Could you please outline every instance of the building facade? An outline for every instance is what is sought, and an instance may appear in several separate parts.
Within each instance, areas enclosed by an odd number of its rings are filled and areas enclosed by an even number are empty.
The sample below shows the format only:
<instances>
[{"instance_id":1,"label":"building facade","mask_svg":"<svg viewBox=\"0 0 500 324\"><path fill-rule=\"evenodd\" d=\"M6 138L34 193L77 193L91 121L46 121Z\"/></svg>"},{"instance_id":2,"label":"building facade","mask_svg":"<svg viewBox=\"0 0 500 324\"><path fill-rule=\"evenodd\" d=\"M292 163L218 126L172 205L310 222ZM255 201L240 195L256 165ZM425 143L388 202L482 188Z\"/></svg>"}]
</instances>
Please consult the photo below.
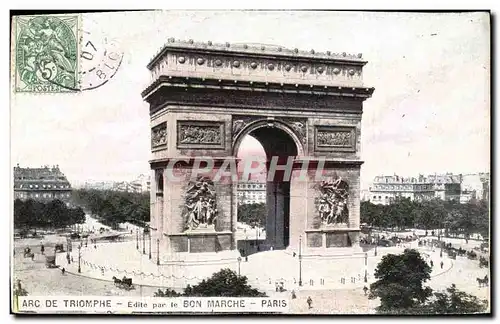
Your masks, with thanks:
<instances>
[{"instance_id":1,"label":"building facade","mask_svg":"<svg viewBox=\"0 0 500 324\"><path fill-rule=\"evenodd\" d=\"M412 177L402 177L395 175L391 176L379 176L375 177L372 187L370 187L370 192L369 199L370 203L387 205L393 202L397 198L408 198L413 201L420 201L432 199L435 195L434 184L424 177L420 175L418 178Z\"/></svg>"},{"instance_id":2,"label":"building facade","mask_svg":"<svg viewBox=\"0 0 500 324\"><path fill-rule=\"evenodd\" d=\"M486 199L489 192L489 173L464 174L457 174L447 173L445 174L435 174L426 176L420 175L417 177L401 177L396 175L390 176L378 176L374 178L373 184L370 188L369 201L375 204L382 204L386 205L391 203L397 198L408 198L414 201L421 201L436 198L443 200L453 200L465 203L477 199Z\"/></svg>"},{"instance_id":3,"label":"building facade","mask_svg":"<svg viewBox=\"0 0 500 324\"><path fill-rule=\"evenodd\" d=\"M14 199L26 200L31 199L45 202L57 199L63 201L68 204L71 199L71 195L72 189L70 184L66 177L60 170L58 165L52 167L46 166L39 168L22 168L18 165L14 169Z\"/></svg>"},{"instance_id":4,"label":"building facade","mask_svg":"<svg viewBox=\"0 0 500 324\"><path fill-rule=\"evenodd\" d=\"M247 204L253 204L266 203L266 182L250 181L248 182L242 182L237 185L238 201L238 205Z\"/></svg>"}]
</instances>

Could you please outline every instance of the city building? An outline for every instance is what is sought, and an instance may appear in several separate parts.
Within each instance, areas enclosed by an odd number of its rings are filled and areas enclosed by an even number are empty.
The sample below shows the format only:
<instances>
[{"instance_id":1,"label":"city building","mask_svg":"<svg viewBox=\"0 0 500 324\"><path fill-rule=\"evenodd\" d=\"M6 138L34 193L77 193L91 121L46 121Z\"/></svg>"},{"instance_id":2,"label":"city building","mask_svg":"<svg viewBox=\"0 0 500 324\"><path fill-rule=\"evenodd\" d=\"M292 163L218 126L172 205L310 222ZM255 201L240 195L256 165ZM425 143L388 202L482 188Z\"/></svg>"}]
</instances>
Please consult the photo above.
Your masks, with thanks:
<instances>
[{"instance_id":1,"label":"city building","mask_svg":"<svg viewBox=\"0 0 500 324\"><path fill-rule=\"evenodd\" d=\"M84 185L83 186L82 185L83 189L87 189L106 190L112 190L114 186L114 182L110 181L86 181Z\"/></svg>"},{"instance_id":2,"label":"city building","mask_svg":"<svg viewBox=\"0 0 500 324\"><path fill-rule=\"evenodd\" d=\"M489 173L459 174L445 173L447 174L435 174L426 176L420 175L417 177L401 177L397 175L389 176L379 176L375 177L372 185L369 190L369 201L375 204L390 204L397 197L407 198L418 201L436 198L444 200L454 200L464 204L475 199L487 199L489 192Z\"/></svg>"},{"instance_id":3,"label":"city building","mask_svg":"<svg viewBox=\"0 0 500 324\"><path fill-rule=\"evenodd\" d=\"M251 181L238 183L237 189L238 201L239 205L245 204L262 203L266 203L266 183L264 182L253 180L249 180Z\"/></svg>"},{"instance_id":4,"label":"city building","mask_svg":"<svg viewBox=\"0 0 500 324\"><path fill-rule=\"evenodd\" d=\"M462 174L456 175L449 173L440 175L436 174L427 176L427 181L433 184L434 194L435 192L435 197L444 200L455 200L459 201L461 198L461 191L462 178L463 178Z\"/></svg>"},{"instance_id":5,"label":"city building","mask_svg":"<svg viewBox=\"0 0 500 324\"><path fill-rule=\"evenodd\" d=\"M396 175L390 176L385 176L376 176L370 189L369 202L376 204L381 204L386 205L392 203L397 198L408 198L412 200L420 201L432 199L435 195L434 184L420 174L418 178L412 177L401 177Z\"/></svg>"},{"instance_id":6,"label":"city building","mask_svg":"<svg viewBox=\"0 0 500 324\"><path fill-rule=\"evenodd\" d=\"M462 192L475 192L475 199L479 199L488 200L489 196L489 187L490 177L489 173L474 173L468 174L463 175L462 186Z\"/></svg>"},{"instance_id":7,"label":"city building","mask_svg":"<svg viewBox=\"0 0 500 324\"><path fill-rule=\"evenodd\" d=\"M142 174L138 176L138 178L130 183L132 191L135 192L150 192L151 186L151 176Z\"/></svg>"},{"instance_id":8,"label":"city building","mask_svg":"<svg viewBox=\"0 0 500 324\"><path fill-rule=\"evenodd\" d=\"M58 165L50 167L48 166L44 166L40 168L21 168L18 163L14 170L14 199L26 200L31 199L45 202L56 199L63 201L68 204L71 198L72 187L64 174L60 170Z\"/></svg>"}]
</instances>

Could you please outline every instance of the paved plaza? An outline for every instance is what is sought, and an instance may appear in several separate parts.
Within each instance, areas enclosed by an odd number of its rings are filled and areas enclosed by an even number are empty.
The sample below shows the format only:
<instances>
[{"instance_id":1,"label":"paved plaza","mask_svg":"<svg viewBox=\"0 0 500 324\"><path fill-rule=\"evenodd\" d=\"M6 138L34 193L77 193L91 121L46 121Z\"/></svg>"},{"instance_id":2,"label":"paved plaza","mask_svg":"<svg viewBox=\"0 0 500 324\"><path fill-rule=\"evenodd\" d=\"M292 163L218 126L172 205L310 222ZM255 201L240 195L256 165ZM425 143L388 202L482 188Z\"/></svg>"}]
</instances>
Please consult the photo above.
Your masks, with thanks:
<instances>
[{"instance_id":1,"label":"paved plaza","mask_svg":"<svg viewBox=\"0 0 500 324\"><path fill-rule=\"evenodd\" d=\"M489 287L479 287L475 279L489 275L489 268L479 268L477 260L473 261L461 256L455 260L449 259L446 254L440 257L439 250L428 246L418 247L417 240L394 247L377 247L377 257L373 248L367 249L362 253L351 256L344 255L321 257L304 255L302 259L302 287L298 286L299 268L299 258L289 250L266 251L250 255L247 262L244 257L239 264L236 258L225 258L223 254L206 262L188 262L183 266L156 265L157 256L153 253L149 259L149 241L136 240L135 235L126 235L124 241L82 245L80 259L81 273L78 273L78 255L79 251L75 241L70 257L73 261L68 265L66 253L57 253L57 265L66 269L66 275L62 274L60 269L50 269L45 267L45 258L40 252L40 242L49 247L57 243L65 242L65 238L57 235L48 235L41 239L24 239L15 241L14 274L15 280L20 279L30 295L82 295L127 296L152 296L160 288L173 288L181 292L184 283L195 284L222 268L229 268L248 277L250 285L274 297L285 296L290 297L291 290L296 291L297 299L290 300L292 313L372 313L378 304L378 300L368 300L362 289L374 281L373 273L376 266L384 255L402 253L405 248L417 248L426 260L434 262L429 285L435 290L443 290L454 283L459 289L483 299L489 299ZM444 238L444 242L451 242L454 246L469 250L479 246L481 241ZM135 290L126 290L116 287L112 280L113 276L120 278L125 276L133 279ZM83 228L90 230L102 227L100 223L89 217ZM35 253L35 259L24 258L21 251L29 245ZM276 281L284 282L285 292L275 292ZM309 296L313 301L313 307L309 309L306 301ZM136 231L134 225L126 224L126 228ZM366 268L368 282L363 282ZM430 236L425 240L438 239ZM442 259L444 268L439 267Z\"/></svg>"}]
</instances>

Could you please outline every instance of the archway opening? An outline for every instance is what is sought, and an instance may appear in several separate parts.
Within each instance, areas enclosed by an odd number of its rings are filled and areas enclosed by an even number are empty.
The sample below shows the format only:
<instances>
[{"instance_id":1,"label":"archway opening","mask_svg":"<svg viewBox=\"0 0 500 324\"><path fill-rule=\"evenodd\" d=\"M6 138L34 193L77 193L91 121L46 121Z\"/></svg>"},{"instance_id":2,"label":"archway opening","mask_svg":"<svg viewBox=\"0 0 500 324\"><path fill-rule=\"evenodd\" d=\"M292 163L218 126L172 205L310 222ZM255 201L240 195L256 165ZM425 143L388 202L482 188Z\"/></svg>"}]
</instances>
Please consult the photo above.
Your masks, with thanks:
<instances>
[{"instance_id":1,"label":"archway opening","mask_svg":"<svg viewBox=\"0 0 500 324\"><path fill-rule=\"evenodd\" d=\"M276 159L278 167L286 165L289 157L298 155L298 148L293 138L283 129L271 126L262 126L249 131L241 142L236 156L241 159L240 165L247 165L247 159L254 159L259 156L263 165L261 173L253 174L248 184L241 182L237 186L243 190L238 190L238 197L244 197L250 194L254 188L259 188L259 203L263 203L265 198L265 222L260 222L263 227L262 234L256 240L253 248L248 249L245 254L271 249L284 249L290 244L290 183L285 174L285 170L270 170L271 161ZM251 244L246 243L247 247ZM255 193L251 196L255 197Z\"/></svg>"}]
</instances>

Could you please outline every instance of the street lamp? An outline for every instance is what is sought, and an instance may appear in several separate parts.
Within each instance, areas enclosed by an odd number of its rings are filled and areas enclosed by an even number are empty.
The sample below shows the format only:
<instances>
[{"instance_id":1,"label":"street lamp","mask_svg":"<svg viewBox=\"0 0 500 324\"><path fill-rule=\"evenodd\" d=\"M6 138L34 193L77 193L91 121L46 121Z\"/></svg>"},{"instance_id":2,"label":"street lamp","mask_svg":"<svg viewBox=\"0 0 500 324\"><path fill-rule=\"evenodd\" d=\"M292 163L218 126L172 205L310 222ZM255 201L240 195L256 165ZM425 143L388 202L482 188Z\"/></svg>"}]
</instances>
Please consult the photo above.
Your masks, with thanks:
<instances>
[{"instance_id":1,"label":"street lamp","mask_svg":"<svg viewBox=\"0 0 500 324\"><path fill-rule=\"evenodd\" d=\"M81 273L81 250L82 246L81 243L78 247L78 273Z\"/></svg>"},{"instance_id":2,"label":"street lamp","mask_svg":"<svg viewBox=\"0 0 500 324\"><path fill-rule=\"evenodd\" d=\"M379 243L379 234L377 234L376 246L375 247L374 255L377 256L377 247Z\"/></svg>"},{"instance_id":3,"label":"street lamp","mask_svg":"<svg viewBox=\"0 0 500 324\"><path fill-rule=\"evenodd\" d=\"M138 251L139 249L139 244L138 242L139 238L138 229L136 229L136 247Z\"/></svg>"},{"instance_id":4,"label":"street lamp","mask_svg":"<svg viewBox=\"0 0 500 324\"><path fill-rule=\"evenodd\" d=\"M149 228L149 257L150 261L152 257L151 250L151 238L152 240L151 235L151 228Z\"/></svg>"},{"instance_id":5,"label":"street lamp","mask_svg":"<svg viewBox=\"0 0 500 324\"><path fill-rule=\"evenodd\" d=\"M242 261L241 257L239 257L237 258L238 264L238 276L240 276L240 271L241 259Z\"/></svg>"},{"instance_id":6,"label":"street lamp","mask_svg":"<svg viewBox=\"0 0 500 324\"><path fill-rule=\"evenodd\" d=\"M143 240L143 254L146 254L145 249L145 230L143 227L143 236L142 234Z\"/></svg>"},{"instance_id":7,"label":"street lamp","mask_svg":"<svg viewBox=\"0 0 500 324\"><path fill-rule=\"evenodd\" d=\"M160 265L160 261L159 256L160 256L159 249L159 241L161 240L157 239L157 265Z\"/></svg>"},{"instance_id":8,"label":"street lamp","mask_svg":"<svg viewBox=\"0 0 500 324\"><path fill-rule=\"evenodd\" d=\"M302 260L301 247L301 243L302 235L300 235L299 238L299 271L299 286L302 286Z\"/></svg>"}]
</instances>

